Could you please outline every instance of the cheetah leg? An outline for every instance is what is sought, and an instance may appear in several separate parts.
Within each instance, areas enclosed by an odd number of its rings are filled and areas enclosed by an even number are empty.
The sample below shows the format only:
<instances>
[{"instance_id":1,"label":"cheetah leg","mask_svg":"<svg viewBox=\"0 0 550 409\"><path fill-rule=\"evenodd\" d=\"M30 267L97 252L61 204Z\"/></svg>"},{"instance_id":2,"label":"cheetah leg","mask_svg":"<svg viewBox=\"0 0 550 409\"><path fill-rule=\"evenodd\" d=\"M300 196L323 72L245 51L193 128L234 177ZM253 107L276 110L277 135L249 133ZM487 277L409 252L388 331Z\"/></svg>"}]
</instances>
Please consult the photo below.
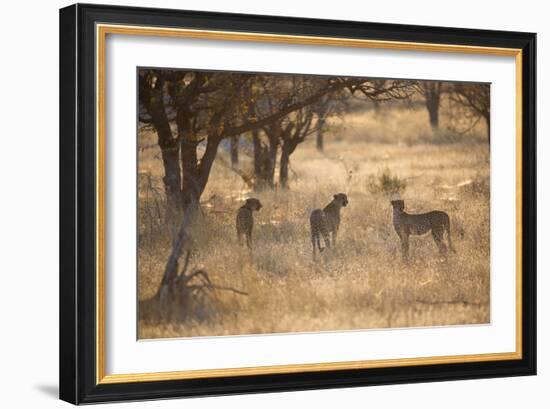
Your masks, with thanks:
<instances>
[{"instance_id":1,"label":"cheetah leg","mask_svg":"<svg viewBox=\"0 0 550 409\"><path fill-rule=\"evenodd\" d=\"M247 233L246 236L246 244L249 250L252 246L252 242L251 233Z\"/></svg>"},{"instance_id":2,"label":"cheetah leg","mask_svg":"<svg viewBox=\"0 0 550 409\"><path fill-rule=\"evenodd\" d=\"M329 231L325 228L321 228L320 230L321 234L323 237L325 245L325 248L330 248L331 246L330 239L330 235ZM318 238L319 242L320 245L320 238ZM320 251L324 250L320 248Z\"/></svg>"},{"instance_id":3,"label":"cheetah leg","mask_svg":"<svg viewBox=\"0 0 550 409\"><path fill-rule=\"evenodd\" d=\"M325 248L330 248L331 246L330 240L328 236L329 235L325 236L324 235Z\"/></svg>"},{"instance_id":4,"label":"cheetah leg","mask_svg":"<svg viewBox=\"0 0 550 409\"><path fill-rule=\"evenodd\" d=\"M400 234L401 244L402 259L404 262L408 262L409 256L409 236L406 234L402 234L401 236Z\"/></svg>"},{"instance_id":5,"label":"cheetah leg","mask_svg":"<svg viewBox=\"0 0 550 409\"><path fill-rule=\"evenodd\" d=\"M436 244L438 248L441 255L446 255L447 251L447 248L443 241L444 230L441 228L435 228L433 229L432 230L432 234L434 241Z\"/></svg>"}]
</instances>

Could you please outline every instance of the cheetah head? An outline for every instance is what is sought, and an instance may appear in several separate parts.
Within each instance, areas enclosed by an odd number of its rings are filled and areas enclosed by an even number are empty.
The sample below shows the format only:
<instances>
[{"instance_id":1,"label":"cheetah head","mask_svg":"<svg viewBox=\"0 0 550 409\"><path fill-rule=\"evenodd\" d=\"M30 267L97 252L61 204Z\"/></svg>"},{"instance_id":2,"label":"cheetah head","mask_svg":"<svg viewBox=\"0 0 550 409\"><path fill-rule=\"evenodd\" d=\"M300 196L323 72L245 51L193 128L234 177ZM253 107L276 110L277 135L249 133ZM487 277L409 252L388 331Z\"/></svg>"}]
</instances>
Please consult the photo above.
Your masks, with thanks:
<instances>
[{"instance_id":1,"label":"cheetah head","mask_svg":"<svg viewBox=\"0 0 550 409\"><path fill-rule=\"evenodd\" d=\"M258 199L254 198L250 198L246 200L246 205L249 209L254 211L254 210L258 211L261 209L262 205L260 201Z\"/></svg>"},{"instance_id":2,"label":"cheetah head","mask_svg":"<svg viewBox=\"0 0 550 409\"><path fill-rule=\"evenodd\" d=\"M395 209L399 211L404 211L404 200L393 200L392 199L391 204L393 207Z\"/></svg>"},{"instance_id":3,"label":"cheetah head","mask_svg":"<svg viewBox=\"0 0 550 409\"><path fill-rule=\"evenodd\" d=\"M347 195L343 193L338 193L333 196L335 201L344 207L349 203L348 200Z\"/></svg>"}]
</instances>

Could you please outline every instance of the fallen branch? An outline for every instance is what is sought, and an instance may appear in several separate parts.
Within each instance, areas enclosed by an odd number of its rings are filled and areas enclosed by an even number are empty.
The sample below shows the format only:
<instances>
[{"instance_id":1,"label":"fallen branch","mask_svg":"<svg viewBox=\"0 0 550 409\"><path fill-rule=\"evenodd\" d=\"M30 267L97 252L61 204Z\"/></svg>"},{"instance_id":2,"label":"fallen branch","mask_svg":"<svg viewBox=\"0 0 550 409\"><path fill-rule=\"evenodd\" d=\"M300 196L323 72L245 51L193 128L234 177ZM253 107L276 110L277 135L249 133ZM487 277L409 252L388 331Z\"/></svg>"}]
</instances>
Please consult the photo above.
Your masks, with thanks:
<instances>
[{"instance_id":1,"label":"fallen branch","mask_svg":"<svg viewBox=\"0 0 550 409\"><path fill-rule=\"evenodd\" d=\"M462 300L439 300L433 301L418 299L414 300L414 301L420 304L431 305L440 305L444 304L453 305L474 306L481 306L485 305L485 304L477 302L473 302Z\"/></svg>"},{"instance_id":2,"label":"fallen branch","mask_svg":"<svg viewBox=\"0 0 550 409\"><path fill-rule=\"evenodd\" d=\"M248 296L248 293L231 287L220 286L216 285L211 285L210 287L214 289L219 290L230 291L240 295L243 295Z\"/></svg>"},{"instance_id":3,"label":"fallen branch","mask_svg":"<svg viewBox=\"0 0 550 409\"><path fill-rule=\"evenodd\" d=\"M183 246L189 238L185 232L186 220L185 216L183 223L166 267L162 283L157 294L158 316L165 320L174 319L174 314L182 319L199 316L206 311L210 311L210 317L217 314L216 307L217 295L212 291L230 291L236 294L248 296L246 292L232 287L216 285L212 283L207 272L202 269L194 269L187 273L191 253L188 249L182 270L177 274L177 263L183 251Z\"/></svg>"},{"instance_id":4,"label":"fallen branch","mask_svg":"<svg viewBox=\"0 0 550 409\"><path fill-rule=\"evenodd\" d=\"M188 274L186 272L189 261L190 256L190 252L187 252L185 263L181 273L178 277L178 284L185 286L188 289L196 289L200 290L204 288L217 290L230 291L242 295L249 295L245 292L231 287L217 285L212 283L207 272L201 269L195 270L192 273ZM201 279L201 284L188 285L189 282L196 277Z\"/></svg>"}]
</instances>

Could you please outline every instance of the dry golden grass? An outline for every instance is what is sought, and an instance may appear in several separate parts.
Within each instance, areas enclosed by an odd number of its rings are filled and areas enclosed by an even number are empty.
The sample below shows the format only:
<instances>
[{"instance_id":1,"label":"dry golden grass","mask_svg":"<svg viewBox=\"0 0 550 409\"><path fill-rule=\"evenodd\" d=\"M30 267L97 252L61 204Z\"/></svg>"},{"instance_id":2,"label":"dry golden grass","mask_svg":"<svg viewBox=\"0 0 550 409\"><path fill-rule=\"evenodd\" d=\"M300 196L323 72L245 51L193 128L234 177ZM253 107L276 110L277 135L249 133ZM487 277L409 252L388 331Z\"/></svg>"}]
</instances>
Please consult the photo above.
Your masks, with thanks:
<instances>
[{"instance_id":1,"label":"dry golden grass","mask_svg":"<svg viewBox=\"0 0 550 409\"><path fill-rule=\"evenodd\" d=\"M150 338L346 330L356 329L488 323L490 319L489 202L489 146L480 138L465 138L455 143L427 143L423 135L427 132L425 112L409 111L383 113L389 128L385 130L378 113L370 112L361 119L355 114L345 119L345 126L336 126L326 139L325 154L316 152L313 141L303 143L291 158L293 172L289 190L248 192L242 180L221 163L215 163L207 189L203 195L204 216L191 229L193 253L191 264L205 269L214 283L247 291L247 296L214 290L211 302L185 312L177 319L147 319L148 300L157 291L170 250L170 227L162 224L162 196L149 188L148 180L161 191L162 167L156 147L140 150L139 289L140 310L139 338ZM386 169L407 182L402 196L410 213L438 209L449 212L456 254L451 254L447 261L441 259L430 235L412 238L410 264L401 263L398 239L393 228L388 194L369 191L369 182ZM348 193L350 205L342 210L342 222L337 247L313 261L309 229L309 213L315 208L325 206L338 191ZM254 250L252 254L238 245L234 224L235 213L248 196L258 197L265 206L255 215ZM139 142L146 145L153 142L151 132L144 132ZM249 158L241 157L241 166L249 171L252 165ZM373 137L372 132L380 132L380 138Z\"/></svg>"}]
</instances>

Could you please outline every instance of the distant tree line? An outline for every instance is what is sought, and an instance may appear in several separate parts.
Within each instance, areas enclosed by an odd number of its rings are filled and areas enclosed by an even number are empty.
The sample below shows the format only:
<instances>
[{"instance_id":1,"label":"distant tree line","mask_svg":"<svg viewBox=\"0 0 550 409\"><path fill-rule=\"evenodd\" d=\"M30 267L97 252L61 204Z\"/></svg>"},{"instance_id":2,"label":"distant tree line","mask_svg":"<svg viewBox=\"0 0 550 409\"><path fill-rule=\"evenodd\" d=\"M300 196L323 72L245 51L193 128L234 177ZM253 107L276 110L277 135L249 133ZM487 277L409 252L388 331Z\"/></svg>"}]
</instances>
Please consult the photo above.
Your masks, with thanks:
<instances>
[{"instance_id":1,"label":"distant tree line","mask_svg":"<svg viewBox=\"0 0 550 409\"><path fill-rule=\"evenodd\" d=\"M442 99L447 94L453 116L462 118L468 125L468 129L473 128L481 119L485 123L487 140L490 144L490 85L481 83L448 82L438 81L418 81L416 85L417 92L422 96L428 113L430 126L436 135L439 131L439 115Z\"/></svg>"},{"instance_id":2,"label":"distant tree line","mask_svg":"<svg viewBox=\"0 0 550 409\"><path fill-rule=\"evenodd\" d=\"M441 82L437 81L391 80L345 77L235 73L156 69L141 69L139 73L139 121L151 125L156 133L164 170L163 181L169 207L183 210L192 200L197 204L205 189L221 142L225 139L229 142L231 163L234 168L238 167L240 138L247 138L251 143L253 154L253 176L249 179L256 189L279 187L288 188L290 159L297 147L311 135L315 135L317 150L324 150L324 136L329 118L344 112L349 98L362 98L377 104L394 100L406 100L416 95L423 97L431 127L436 132L439 126L439 112L443 95L447 95L450 102L462 115L473 123L482 119L486 122L488 139L490 134L489 85ZM274 181L277 162L279 166L279 181Z\"/></svg>"}]
</instances>

